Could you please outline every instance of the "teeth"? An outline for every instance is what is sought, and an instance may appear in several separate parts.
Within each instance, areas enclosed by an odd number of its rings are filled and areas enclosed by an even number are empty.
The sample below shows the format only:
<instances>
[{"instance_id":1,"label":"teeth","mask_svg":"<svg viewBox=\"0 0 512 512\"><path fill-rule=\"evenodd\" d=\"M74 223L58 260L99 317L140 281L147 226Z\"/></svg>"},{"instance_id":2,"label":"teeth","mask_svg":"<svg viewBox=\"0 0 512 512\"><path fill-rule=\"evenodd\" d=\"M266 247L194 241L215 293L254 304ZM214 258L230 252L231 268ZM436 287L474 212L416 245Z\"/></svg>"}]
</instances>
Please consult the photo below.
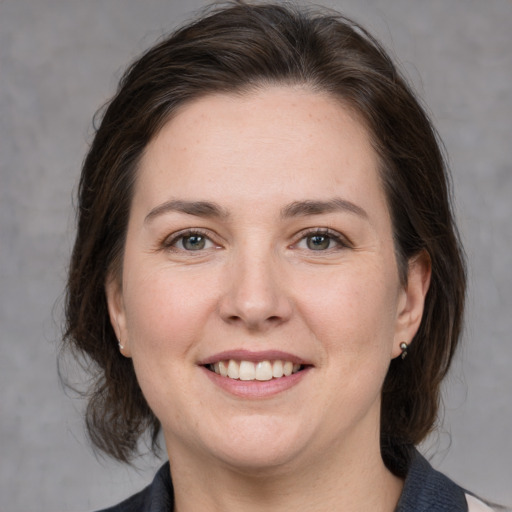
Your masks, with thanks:
<instances>
[{"instance_id":1,"label":"teeth","mask_svg":"<svg viewBox=\"0 0 512 512\"><path fill-rule=\"evenodd\" d=\"M280 378L284 376L289 376L299 371L302 365L295 364L290 361L277 360L272 362L267 360L255 363L251 361L238 361L232 359L228 361L221 361L209 366L216 374L233 379L238 379L244 381L268 381L274 378Z\"/></svg>"},{"instance_id":2,"label":"teeth","mask_svg":"<svg viewBox=\"0 0 512 512\"><path fill-rule=\"evenodd\" d=\"M282 361L278 360L273 363L273 377L275 378L279 378L283 376L284 374Z\"/></svg>"},{"instance_id":3,"label":"teeth","mask_svg":"<svg viewBox=\"0 0 512 512\"><path fill-rule=\"evenodd\" d=\"M227 376L230 378L234 379L238 379L239 377L239 365L236 361L232 360L230 360L229 359Z\"/></svg>"},{"instance_id":4,"label":"teeth","mask_svg":"<svg viewBox=\"0 0 512 512\"><path fill-rule=\"evenodd\" d=\"M220 374L221 376L226 377L228 376L228 368L224 361L221 361L218 363L219 371L218 373L216 369L215 372Z\"/></svg>"},{"instance_id":5,"label":"teeth","mask_svg":"<svg viewBox=\"0 0 512 512\"><path fill-rule=\"evenodd\" d=\"M247 381L251 380L255 380L256 376L256 371L254 363L247 361L241 361L239 367L239 379ZM231 365L231 360L230 363Z\"/></svg>"},{"instance_id":6,"label":"teeth","mask_svg":"<svg viewBox=\"0 0 512 512\"><path fill-rule=\"evenodd\" d=\"M256 380L261 381L267 381L272 379L273 375L272 364L268 361L263 361L256 364L255 376Z\"/></svg>"}]
</instances>

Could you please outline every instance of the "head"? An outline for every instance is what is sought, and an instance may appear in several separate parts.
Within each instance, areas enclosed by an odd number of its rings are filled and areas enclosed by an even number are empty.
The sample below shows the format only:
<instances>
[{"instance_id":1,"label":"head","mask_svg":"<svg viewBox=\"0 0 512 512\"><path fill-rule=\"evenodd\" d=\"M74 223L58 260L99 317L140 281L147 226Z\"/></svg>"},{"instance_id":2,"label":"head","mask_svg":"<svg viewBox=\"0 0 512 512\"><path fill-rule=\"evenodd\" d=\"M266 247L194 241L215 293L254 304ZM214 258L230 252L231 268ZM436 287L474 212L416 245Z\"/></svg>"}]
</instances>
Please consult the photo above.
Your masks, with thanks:
<instances>
[{"instance_id":1,"label":"head","mask_svg":"<svg viewBox=\"0 0 512 512\"><path fill-rule=\"evenodd\" d=\"M465 268L451 210L447 172L436 136L425 112L380 45L359 26L337 14L305 11L280 5L248 5L236 3L214 11L179 30L149 50L127 70L113 99L107 106L83 166L79 192L78 230L70 267L67 300L66 343L91 358L96 379L91 390L87 412L87 427L95 445L119 460L129 460L141 435L147 431L155 442L160 425L141 392L132 362L119 353L117 336L109 315L105 287L110 281L121 280L127 231L138 172L147 147L184 108L212 95L236 95L242 97L277 87L301 88L333 99L350 111L366 131L378 165L378 174L391 220L394 254L401 284L406 285L410 266L420 258L428 266L431 277L421 322L410 344L408 358L391 360L381 391L381 444L384 460L392 470L398 447L420 443L434 427L438 413L440 384L447 372L460 336L465 292Z\"/></svg>"}]
</instances>

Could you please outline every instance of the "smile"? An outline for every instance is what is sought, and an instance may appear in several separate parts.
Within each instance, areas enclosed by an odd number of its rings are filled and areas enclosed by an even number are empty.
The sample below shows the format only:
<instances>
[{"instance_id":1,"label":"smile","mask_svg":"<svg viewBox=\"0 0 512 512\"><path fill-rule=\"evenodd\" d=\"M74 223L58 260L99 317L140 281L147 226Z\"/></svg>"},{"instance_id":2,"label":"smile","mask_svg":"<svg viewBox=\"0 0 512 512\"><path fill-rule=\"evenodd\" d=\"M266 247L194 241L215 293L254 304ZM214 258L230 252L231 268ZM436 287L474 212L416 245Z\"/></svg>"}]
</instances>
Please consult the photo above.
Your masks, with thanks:
<instances>
[{"instance_id":1,"label":"smile","mask_svg":"<svg viewBox=\"0 0 512 512\"><path fill-rule=\"evenodd\" d=\"M302 365L290 361L276 360L273 361L267 360L257 362L230 359L216 362L208 365L208 369L223 377L237 380L248 381L267 381L289 376L296 373L302 369Z\"/></svg>"}]
</instances>

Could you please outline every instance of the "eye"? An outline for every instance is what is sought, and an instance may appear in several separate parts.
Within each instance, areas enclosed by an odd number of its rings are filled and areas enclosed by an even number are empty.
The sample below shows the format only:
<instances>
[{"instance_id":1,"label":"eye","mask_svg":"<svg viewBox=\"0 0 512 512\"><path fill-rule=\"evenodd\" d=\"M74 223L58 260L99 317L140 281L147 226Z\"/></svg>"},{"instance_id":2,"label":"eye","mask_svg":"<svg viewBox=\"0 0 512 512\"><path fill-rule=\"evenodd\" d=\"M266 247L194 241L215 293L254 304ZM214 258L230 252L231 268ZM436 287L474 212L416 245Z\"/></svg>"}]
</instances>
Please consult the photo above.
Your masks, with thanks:
<instances>
[{"instance_id":1,"label":"eye","mask_svg":"<svg viewBox=\"0 0 512 512\"><path fill-rule=\"evenodd\" d=\"M318 251L323 250L329 249L333 243L333 241L331 237L327 235L319 234L309 235L306 238L306 244L309 249Z\"/></svg>"},{"instance_id":2,"label":"eye","mask_svg":"<svg viewBox=\"0 0 512 512\"><path fill-rule=\"evenodd\" d=\"M205 249L210 241L202 235L198 234L192 234L194 235L183 236L178 243L181 244L183 249L193 251Z\"/></svg>"},{"instance_id":3,"label":"eye","mask_svg":"<svg viewBox=\"0 0 512 512\"><path fill-rule=\"evenodd\" d=\"M349 245L342 236L329 230L315 230L315 231L304 234L296 245L297 248L302 249L306 249L312 251L319 251L317 252L332 250L332 249L348 247Z\"/></svg>"},{"instance_id":4,"label":"eye","mask_svg":"<svg viewBox=\"0 0 512 512\"><path fill-rule=\"evenodd\" d=\"M183 232L176 235L167 240L165 244L167 248L176 250L187 251L200 251L217 247L208 236L200 232L193 231L189 231L184 233Z\"/></svg>"}]
</instances>

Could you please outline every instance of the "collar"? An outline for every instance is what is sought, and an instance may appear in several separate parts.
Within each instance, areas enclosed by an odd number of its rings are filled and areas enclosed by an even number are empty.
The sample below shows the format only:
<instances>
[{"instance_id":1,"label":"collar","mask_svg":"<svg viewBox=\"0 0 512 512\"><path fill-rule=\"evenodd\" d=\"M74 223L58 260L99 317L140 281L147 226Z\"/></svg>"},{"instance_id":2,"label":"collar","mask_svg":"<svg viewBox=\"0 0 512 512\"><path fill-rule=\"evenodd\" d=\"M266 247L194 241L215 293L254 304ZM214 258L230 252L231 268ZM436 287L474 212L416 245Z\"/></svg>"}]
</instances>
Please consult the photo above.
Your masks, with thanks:
<instances>
[{"instance_id":1,"label":"collar","mask_svg":"<svg viewBox=\"0 0 512 512\"><path fill-rule=\"evenodd\" d=\"M457 485L441 473L433 469L426 459L415 449L413 449L403 491L395 512L468 512L468 507L465 496L464 490Z\"/></svg>"},{"instance_id":2,"label":"collar","mask_svg":"<svg viewBox=\"0 0 512 512\"><path fill-rule=\"evenodd\" d=\"M464 490L441 473L435 470L415 448L412 452L403 491L395 512L468 512L468 507L465 496ZM160 468L151 484L142 491L116 506L105 510L102 512L169 512L173 510L174 500L169 461Z\"/></svg>"}]
</instances>

